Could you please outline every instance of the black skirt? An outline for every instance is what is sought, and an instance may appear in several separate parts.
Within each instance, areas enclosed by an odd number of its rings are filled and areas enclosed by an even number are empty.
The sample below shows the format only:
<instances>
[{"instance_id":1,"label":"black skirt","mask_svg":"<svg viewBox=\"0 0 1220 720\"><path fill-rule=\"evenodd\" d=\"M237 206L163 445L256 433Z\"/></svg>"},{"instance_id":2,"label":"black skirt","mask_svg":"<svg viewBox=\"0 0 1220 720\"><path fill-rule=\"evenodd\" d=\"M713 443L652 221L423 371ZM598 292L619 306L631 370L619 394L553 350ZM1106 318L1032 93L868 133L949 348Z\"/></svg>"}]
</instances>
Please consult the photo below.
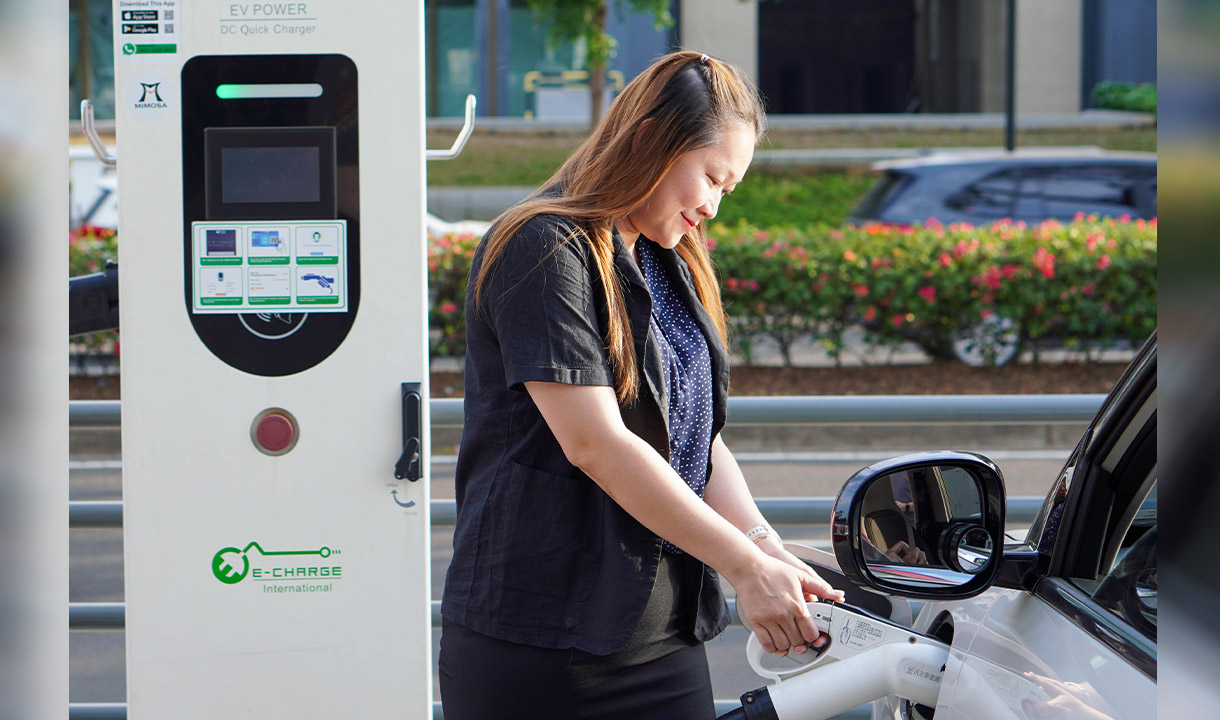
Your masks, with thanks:
<instances>
[{"instance_id":1,"label":"black skirt","mask_svg":"<svg viewBox=\"0 0 1220 720\"><path fill-rule=\"evenodd\" d=\"M689 578L692 564L687 557L663 553L657 578L643 617L625 648L608 655L596 655L579 650L539 648L495 639L444 619L439 664L441 694L445 720L624 720L702 720L716 717L705 648L688 633L689 621L681 616L681 595L690 591Z\"/></svg>"}]
</instances>

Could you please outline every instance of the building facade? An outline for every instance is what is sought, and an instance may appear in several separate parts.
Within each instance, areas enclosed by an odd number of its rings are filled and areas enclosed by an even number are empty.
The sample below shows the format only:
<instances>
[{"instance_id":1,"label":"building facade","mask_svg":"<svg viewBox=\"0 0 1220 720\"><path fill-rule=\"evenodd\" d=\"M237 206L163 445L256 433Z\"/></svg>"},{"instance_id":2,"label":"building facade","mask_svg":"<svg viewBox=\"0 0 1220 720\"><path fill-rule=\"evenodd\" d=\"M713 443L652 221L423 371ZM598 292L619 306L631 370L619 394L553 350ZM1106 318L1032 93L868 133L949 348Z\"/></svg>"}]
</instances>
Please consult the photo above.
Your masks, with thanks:
<instances>
[{"instance_id":1,"label":"building facade","mask_svg":"<svg viewBox=\"0 0 1220 720\"><path fill-rule=\"evenodd\" d=\"M607 85L611 93L663 53L679 47L707 52L739 65L758 83L772 114L1001 112L1004 108L1006 0L672 0L673 26L658 29L651 14L633 11L628 0L607 0L607 30L617 39L617 53L608 66ZM460 116L466 94L476 94L481 115L566 120L588 117L584 51L578 43L555 48L547 39L548 24L530 11L525 0L415 0L424 3L426 33L427 114L432 117ZM1019 113L1070 113L1088 107L1092 89L1099 81L1156 82L1156 0L1014 0L1016 9L1016 108ZM71 0L71 85L74 111L81 97L93 98L99 118L113 117L113 62L111 0Z\"/></svg>"}]
</instances>

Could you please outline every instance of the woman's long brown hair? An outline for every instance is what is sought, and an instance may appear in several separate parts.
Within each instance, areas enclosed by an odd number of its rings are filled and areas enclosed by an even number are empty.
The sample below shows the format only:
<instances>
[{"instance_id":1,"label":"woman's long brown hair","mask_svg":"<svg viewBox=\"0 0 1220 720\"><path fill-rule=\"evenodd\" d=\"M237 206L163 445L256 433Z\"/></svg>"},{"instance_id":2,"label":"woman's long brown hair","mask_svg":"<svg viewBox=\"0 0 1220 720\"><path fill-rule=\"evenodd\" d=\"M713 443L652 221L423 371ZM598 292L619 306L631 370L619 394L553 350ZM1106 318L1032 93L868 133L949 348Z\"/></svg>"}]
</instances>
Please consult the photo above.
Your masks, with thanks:
<instances>
[{"instance_id":1,"label":"woman's long brown hair","mask_svg":"<svg viewBox=\"0 0 1220 720\"><path fill-rule=\"evenodd\" d=\"M586 140L543 187L499 217L485 241L482 260L474 284L476 306L481 306L483 290L500 254L510 251L513 236L537 215L554 214L571 219L578 229L568 241L585 241L592 250L609 309L605 341L619 403L630 404L638 397L639 379L635 351L621 283L614 267L613 227L641 206L682 154L717 143L731 123L743 123L754 130L757 144L765 131L765 113L757 91L740 70L730 64L693 52L674 52L662 57L627 85ZM719 330L722 344L726 337L725 319L717 281L701 223L682 237L675 250L691 269L697 295ZM544 190L558 188L559 196Z\"/></svg>"}]
</instances>

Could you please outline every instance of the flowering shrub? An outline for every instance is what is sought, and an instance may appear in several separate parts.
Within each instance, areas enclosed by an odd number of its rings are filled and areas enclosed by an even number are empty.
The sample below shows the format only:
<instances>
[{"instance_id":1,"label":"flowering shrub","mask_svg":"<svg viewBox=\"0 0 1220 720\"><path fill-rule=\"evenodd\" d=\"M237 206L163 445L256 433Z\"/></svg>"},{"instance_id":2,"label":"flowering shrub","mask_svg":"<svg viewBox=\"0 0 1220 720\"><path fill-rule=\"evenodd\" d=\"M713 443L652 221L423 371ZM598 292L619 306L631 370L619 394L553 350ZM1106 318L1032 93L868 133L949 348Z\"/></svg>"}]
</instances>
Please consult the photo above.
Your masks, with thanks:
<instances>
[{"instance_id":1,"label":"flowering shrub","mask_svg":"<svg viewBox=\"0 0 1220 720\"><path fill-rule=\"evenodd\" d=\"M844 333L851 327L864 327L871 342L883 347L913 340L936 354L944 354L954 335L998 316L1012 321L1024 346L1037 354L1041 342L1048 339L1083 348L1141 341L1156 327L1157 221L1079 217L1067 225L1052 221L1032 226L1004 221L981 227L932 223L915 228L814 226L806 228L713 227L709 238L731 324L733 342L748 362L753 344L764 336L778 343L788 362L794 342L811 337L837 356L844 346ZM430 349L434 356L461 356L465 349L464 301L469 269L479 237L471 234L428 235ZM71 276L102 271L105 259L116 257L114 231L85 227L70 236Z\"/></svg>"},{"instance_id":2,"label":"flowering shrub","mask_svg":"<svg viewBox=\"0 0 1220 720\"><path fill-rule=\"evenodd\" d=\"M112 229L89 225L83 225L69 233L69 276L74 277L104 271L106 261L117 261L118 256L117 245L117 232Z\"/></svg>"},{"instance_id":3,"label":"flowering shrub","mask_svg":"<svg viewBox=\"0 0 1220 720\"><path fill-rule=\"evenodd\" d=\"M435 235L428 233L428 249L430 352L435 356L463 356L465 349L465 292L472 259L480 237L471 233Z\"/></svg>"},{"instance_id":4,"label":"flowering shrub","mask_svg":"<svg viewBox=\"0 0 1220 720\"><path fill-rule=\"evenodd\" d=\"M834 354L842 349L845 328L861 324L875 343L889 346L913 339L935 354L945 354L954 335L999 315L1015 322L1022 343L1036 354L1041 340L1053 338L1070 346L1108 346L1120 341L1139 342L1154 330L1156 319L1156 220L1104 219L1081 215L1066 225L1051 220L1035 226L1004 221L977 228L965 223L945 226L933 221L922 227L898 228L871 225L860 227L761 230L743 225L712 231L713 255L722 276L724 298L739 349L749 358L747 346L760 336L770 336L788 359L792 342L803 333L821 342Z\"/></svg>"}]
</instances>

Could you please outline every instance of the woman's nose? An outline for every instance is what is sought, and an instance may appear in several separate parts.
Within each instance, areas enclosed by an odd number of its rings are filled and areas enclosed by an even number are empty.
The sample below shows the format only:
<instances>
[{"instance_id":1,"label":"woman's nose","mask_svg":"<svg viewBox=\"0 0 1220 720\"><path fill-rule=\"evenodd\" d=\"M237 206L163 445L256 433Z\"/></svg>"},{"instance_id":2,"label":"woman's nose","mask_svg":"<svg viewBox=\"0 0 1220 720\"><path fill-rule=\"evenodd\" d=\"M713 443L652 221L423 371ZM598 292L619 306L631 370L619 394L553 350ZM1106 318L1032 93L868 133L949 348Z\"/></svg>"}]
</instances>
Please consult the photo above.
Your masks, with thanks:
<instances>
[{"instance_id":1,"label":"woman's nose","mask_svg":"<svg viewBox=\"0 0 1220 720\"><path fill-rule=\"evenodd\" d=\"M718 211L720 196L717 194L706 200L697 210L705 218L709 220L714 219Z\"/></svg>"}]
</instances>

